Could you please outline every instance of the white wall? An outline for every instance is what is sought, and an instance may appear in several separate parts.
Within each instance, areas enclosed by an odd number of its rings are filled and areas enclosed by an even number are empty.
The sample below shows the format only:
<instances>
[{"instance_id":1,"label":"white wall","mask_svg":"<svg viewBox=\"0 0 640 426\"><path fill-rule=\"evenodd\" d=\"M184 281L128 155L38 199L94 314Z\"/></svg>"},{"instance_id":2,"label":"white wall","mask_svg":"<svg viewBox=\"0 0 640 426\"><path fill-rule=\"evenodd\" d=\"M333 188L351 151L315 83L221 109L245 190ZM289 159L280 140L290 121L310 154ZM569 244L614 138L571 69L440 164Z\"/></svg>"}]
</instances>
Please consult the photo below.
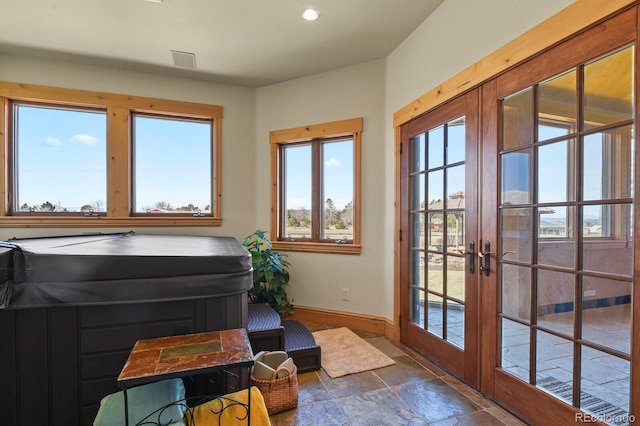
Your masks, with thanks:
<instances>
[{"instance_id":1,"label":"white wall","mask_svg":"<svg viewBox=\"0 0 640 426\"><path fill-rule=\"evenodd\" d=\"M388 120L392 118L393 113L506 44L574 2L574 0L445 0L443 4L388 56L386 63L385 93L386 101L385 116Z\"/></svg>"},{"instance_id":2,"label":"white wall","mask_svg":"<svg viewBox=\"0 0 640 426\"><path fill-rule=\"evenodd\" d=\"M114 228L86 229L64 228L36 228L30 229L0 228L0 240L16 237L69 234L92 231L112 232L133 230L140 233L204 235L222 235L242 238L254 230L255 217L255 184L254 163L255 113L254 90L235 86L215 84L203 81L83 65L73 63L6 55L0 55L0 81L23 83L142 96L219 105L223 106L222 135L222 188L223 198L222 203L223 226L216 227L151 228L147 227L118 229Z\"/></svg>"},{"instance_id":3,"label":"white wall","mask_svg":"<svg viewBox=\"0 0 640 426\"><path fill-rule=\"evenodd\" d=\"M362 253L358 255L342 255L294 252L288 259L291 263L291 277L288 295L299 305L370 314L391 316L392 289L384 279L385 270L392 267L392 259L384 260L385 251L384 232L387 222L394 219L383 216L385 204L393 194L384 194L384 168L392 166L381 149L384 145L383 109L384 97L384 60L379 60L261 88L256 91L256 147L257 227L269 231L270 207L269 131L358 117L363 117L362 150ZM350 300L346 302L342 300L342 288L350 288Z\"/></svg>"}]
</instances>

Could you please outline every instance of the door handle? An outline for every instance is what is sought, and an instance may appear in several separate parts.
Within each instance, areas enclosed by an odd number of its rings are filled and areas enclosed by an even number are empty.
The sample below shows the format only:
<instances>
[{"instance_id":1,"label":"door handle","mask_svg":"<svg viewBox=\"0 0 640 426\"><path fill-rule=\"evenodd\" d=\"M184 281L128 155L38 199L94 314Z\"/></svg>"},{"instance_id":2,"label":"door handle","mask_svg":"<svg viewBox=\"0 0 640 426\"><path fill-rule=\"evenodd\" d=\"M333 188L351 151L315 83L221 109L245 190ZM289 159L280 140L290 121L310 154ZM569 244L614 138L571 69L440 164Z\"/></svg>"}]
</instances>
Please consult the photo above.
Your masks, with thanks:
<instances>
[{"instance_id":1,"label":"door handle","mask_svg":"<svg viewBox=\"0 0 640 426\"><path fill-rule=\"evenodd\" d=\"M470 273L473 274L475 273L475 243L476 242L472 241L469 244L469 252L468 250L469 258L469 265Z\"/></svg>"},{"instance_id":2,"label":"door handle","mask_svg":"<svg viewBox=\"0 0 640 426\"><path fill-rule=\"evenodd\" d=\"M480 267L480 271L483 271L486 276L490 276L490 244L487 240L484 245L484 252L478 252L478 256L482 259Z\"/></svg>"}]
</instances>

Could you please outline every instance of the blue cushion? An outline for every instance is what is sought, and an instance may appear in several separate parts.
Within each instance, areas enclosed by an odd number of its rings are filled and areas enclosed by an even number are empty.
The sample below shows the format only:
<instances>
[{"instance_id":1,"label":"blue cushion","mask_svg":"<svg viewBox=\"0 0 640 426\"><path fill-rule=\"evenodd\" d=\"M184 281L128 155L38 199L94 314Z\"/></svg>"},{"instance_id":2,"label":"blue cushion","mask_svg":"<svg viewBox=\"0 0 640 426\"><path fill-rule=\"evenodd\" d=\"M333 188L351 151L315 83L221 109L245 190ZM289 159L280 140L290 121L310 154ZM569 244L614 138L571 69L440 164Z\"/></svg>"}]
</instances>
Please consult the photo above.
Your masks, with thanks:
<instances>
[{"instance_id":1,"label":"blue cushion","mask_svg":"<svg viewBox=\"0 0 640 426\"><path fill-rule=\"evenodd\" d=\"M153 423L157 422L162 425L166 425L182 420L187 407L184 402L185 394L185 389L181 379L177 378L152 383L132 388L127 390L129 425L132 426L145 419ZM99 410L93 424L95 426L121 426L125 425L124 416L124 402L123 391L105 396L101 401ZM159 409L176 401L182 402L168 407L160 413Z\"/></svg>"}]
</instances>

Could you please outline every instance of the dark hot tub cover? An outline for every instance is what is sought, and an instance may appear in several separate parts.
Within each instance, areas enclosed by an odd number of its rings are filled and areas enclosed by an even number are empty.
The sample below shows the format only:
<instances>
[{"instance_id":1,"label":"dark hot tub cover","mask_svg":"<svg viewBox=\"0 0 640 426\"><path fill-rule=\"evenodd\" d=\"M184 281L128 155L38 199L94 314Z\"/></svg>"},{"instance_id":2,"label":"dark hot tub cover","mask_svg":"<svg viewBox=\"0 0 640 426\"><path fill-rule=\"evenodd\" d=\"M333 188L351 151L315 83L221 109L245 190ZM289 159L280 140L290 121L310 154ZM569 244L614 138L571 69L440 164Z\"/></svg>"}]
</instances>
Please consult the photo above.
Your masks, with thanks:
<instances>
[{"instance_id":1,"label":"dark hot tub cover","mask_svg":"<svg viewBox=\"0 0 640 426\"><path fill-rule=\"evenodd\" d=\"M11 309L50 306L91 305L179 300L236 294L250 290L252 286L252 268L251 257L247 250L232 237L177 236L167 235L140 235L130 232L124 233L17 239L6 241L0 255L0 309Z\"/></svg>"}]
</instances>

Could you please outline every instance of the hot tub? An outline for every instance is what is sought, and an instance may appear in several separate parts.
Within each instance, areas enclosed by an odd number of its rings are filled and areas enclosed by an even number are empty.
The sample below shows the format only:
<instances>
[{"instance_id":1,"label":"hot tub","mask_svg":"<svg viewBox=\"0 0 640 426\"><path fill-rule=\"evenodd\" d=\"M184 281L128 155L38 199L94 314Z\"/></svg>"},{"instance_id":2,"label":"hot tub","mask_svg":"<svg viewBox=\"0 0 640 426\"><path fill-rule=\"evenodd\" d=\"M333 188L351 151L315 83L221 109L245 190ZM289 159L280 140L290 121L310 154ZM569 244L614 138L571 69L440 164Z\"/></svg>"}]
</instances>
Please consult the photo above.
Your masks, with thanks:
<instances>
[{"instance_id":1,"label":"hot tub","mask_svg":"<svg viewBox=\"0 0 640 426\"><path fill-rule=\"evenodd\" d=\"M0 423L10 425L91 425L101 397L117 390L115 380L136 340L156 337L235 328L247 328L247 293L252 287L251 255L232 237L142 235L131 233L124 233L17 239L3 242L0 251L0 331L4 341L0 348Z\"/></svg>"}]
</instances>

